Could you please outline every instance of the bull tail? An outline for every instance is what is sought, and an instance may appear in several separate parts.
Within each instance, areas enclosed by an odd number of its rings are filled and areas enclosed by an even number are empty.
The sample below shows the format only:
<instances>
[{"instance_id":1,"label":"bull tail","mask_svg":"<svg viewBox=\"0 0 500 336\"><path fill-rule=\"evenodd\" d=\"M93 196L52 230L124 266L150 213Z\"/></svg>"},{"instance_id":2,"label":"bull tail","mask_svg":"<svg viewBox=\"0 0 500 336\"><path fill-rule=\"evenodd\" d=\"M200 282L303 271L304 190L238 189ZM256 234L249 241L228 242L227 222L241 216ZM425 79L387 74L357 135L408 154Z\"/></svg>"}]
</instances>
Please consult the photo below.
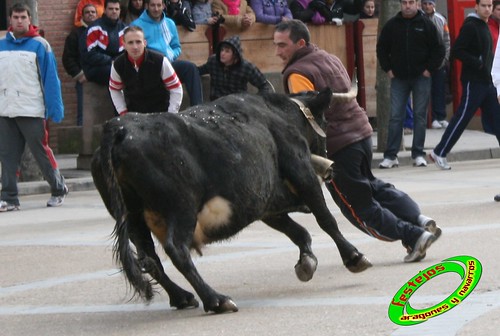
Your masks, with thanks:
<instances>
[{"instance_id":1,"label":"bull tail","mask_svg":"<svg viewBox=\"0 0 500 336\"><path fill-rule=\"evenodd\" d=\"M136 255L131 248L130 244L128 215L122 192L117 178L113 161L113 147L120 144L123 140L127 132L125 128L121 127L115 131L108 123L104 128L100 151L100 157L102 173L106 176L105 181L108 199L109 209L116 222L113 232L114 239L113 254L116 263L121 265L126 278L136 294L145 300L150 301L153 296L153 290L150 281L145 277Z\"/></svg>"}]
</instances>

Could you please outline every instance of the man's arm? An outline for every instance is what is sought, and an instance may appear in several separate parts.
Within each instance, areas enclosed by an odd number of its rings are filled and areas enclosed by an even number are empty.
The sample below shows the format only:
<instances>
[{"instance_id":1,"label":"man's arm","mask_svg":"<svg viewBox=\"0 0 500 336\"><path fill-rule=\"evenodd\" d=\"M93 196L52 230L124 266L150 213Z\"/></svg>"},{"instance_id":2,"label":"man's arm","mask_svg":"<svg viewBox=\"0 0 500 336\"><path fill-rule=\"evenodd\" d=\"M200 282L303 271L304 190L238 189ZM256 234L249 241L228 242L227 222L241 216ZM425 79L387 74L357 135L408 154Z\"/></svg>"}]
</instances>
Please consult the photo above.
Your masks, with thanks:
<instances>
[{"instance_id":1,"label":"man's arm","mask_svg":"<svg viewBox=\"0 0 500 336\"><path fill-rule=\"evenodd\" d=\"M495 52L494 57L491 74L494 86L496 87L497 91L497 96L500 103L500 43L497 43L496 49Z\"/></svg>"},{"instance_id":2,"label":"man's arm","mask_svg":"<svg viewBox=\"0 0 500 336\"><path fill-rule=\"evenodd\" d=\"M249 70L248 77L249 81L253 86L257 88L259 93L268 92L274 92L274 89L265 76L254 64L248 62L249 66Z\"/></svg>"},{"instance_id":3,"label":"man's arm","mask_svg":"<svg viewBox=\"0 0 500 336\"><path fill-rule=\"evenodd\" d=\"M174 61L180 56L181 52L181 46L178 33L177 28L173 20L167 19L165 21L167 25L169 31L171 35L171 39L169 45L172 50L173 54L173 57L171 58L167 55L168 58L170 62Z\"/></svg>"},{"instance_id":4,"label":"man's arm","mask_svg":"<svg viewBox=\"0 0 500 336\"><path fill-rule=\"evenodd\" d=\"M451 45L451 41L450 37L448 24L445 18L443 17L444 22L443 25L443 41L445 48L445 61L447 62L449 61Z\"/></svg>"},{"instance_id":5,"label":"man's arm","mask_svg":"<svg viewBox=\"0 0 500 336\"><path fill-rule=\"evenodd\" d=\"M83 75L80 63L80 55L78 41L79 38L76 30L72 30L70 34L67 37L65 41L62 59L63 66L66 71L73 79L77 80L79 76Z\"/></svg>"},{"instance_id":6,"label":"man's arm","mask_svg":"<svg viewBox=\"0 0 500 336\"><path fill-rule=\"evenodd\" d=\"M181 105L183 96L183 92L182 85L175 71L170 63L166 57L163 58L162 72L161 76L166 89L170 94L168 112L173 113L178 113Z\"/></svg>"},{"instance_id":7,"label":"man's arm","mask_svg":"<svg viewBox=\"0 0 500 336\"><path fill-rule=\"evenodd\" d=\"M120 76L116 71L113 62L111 69L109 84L109 90L112 101L118 114L122 115L128 112L124 95L123 90L123 84L122 80Z\"/></svg>"},{"instance_id":8,"label":"man's arm","mask_svg":"<svg viewBox=\"0 0 500 336\"><path fill-rule=\"evenodd\" d=\"M90 66L95 65L100 65L111 64L113 58L105 53L104 46L101 41L107 37L107 35L103 34L102 27L96 25L89 28L87 32L86 43L86 50L82 56L84 62Z\"/></svg>"},{"instance_id":9,"label":"man's arm","mask_svg":"<svg viewBox=\"0 0 500 336\"><path fill-rule=\"evenodd\" d=\"M391 69L390 53L391 47L391 29L388 24L393 21L388 21L383 27L377 42L376 49L377 58L381 67L384 72L389 72Z\"/></svg>"},{"instance_id":10,"label":"man's arm","mask_svg":"<svg viewBox=\"0 0 500 336\"><path fill-rule=\"evenodd\" d=\"M441 67L445 56L445 48L444 41L441 36L439 36L438 30L433 22L427 19L428 33L428 37L431 50L429 52L430 58L429 56L428 62L426 68L429 72L431 72Z\"/></svg>"},{"instance_id":11,"label":"man's arm","mask_svg":"<svg viewBox=\"0 0 500 336\"><path fill-rule=\"evenodd\" d=\"M49 118L58 123L62 121L64 117L64 107L62 99L61 87L61 83L58 76L56 60L52 50L48 42L44 39L38 36L37 39L44 47L43 51L38 52L37 56L39 63L39 70L41 78L41 85L42 83L46 112L46 118Z\"/></svg>"},{"instance_id":12,"label":"man's arm","mask_svg":"<svg viewBox=\"0 0 500 336\"><path fill-rule=\"evenodd\" d=\"M289 91L291 94L306 91L314 91L315 89L314 85L313 84L309 79L304 76L297 74L294 73L289 76L287 80L287 84Z\"/></svg>"},{"instance_id":13,"label":"man's arm","mask_svg":"<svg viewBox=\"0 0 500 336\"><path fill-rule=\"evenodd\" d=\"M469 66L478 70L483 66L483 62L480 51L476 54L471 53L470 46L474 43L479 43L479 41L473 41L479 39L479 35L477 32L475 27L471 24L463 25L457 38L451 49L450 57L455 58L459 60L465 65Z\"/></svg>"}]
</instances>

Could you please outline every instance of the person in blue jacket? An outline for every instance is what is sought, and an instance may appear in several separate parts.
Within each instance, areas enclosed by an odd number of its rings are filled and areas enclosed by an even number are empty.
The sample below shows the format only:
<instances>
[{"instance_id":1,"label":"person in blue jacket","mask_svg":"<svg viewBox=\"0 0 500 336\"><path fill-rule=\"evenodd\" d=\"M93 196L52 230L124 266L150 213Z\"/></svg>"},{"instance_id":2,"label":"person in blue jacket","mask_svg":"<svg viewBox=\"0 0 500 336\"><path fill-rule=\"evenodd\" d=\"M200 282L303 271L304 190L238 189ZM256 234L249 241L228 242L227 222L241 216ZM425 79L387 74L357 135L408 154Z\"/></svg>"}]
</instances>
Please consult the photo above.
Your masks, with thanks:
<instances>
[{"instance_id":1,"label":"person in blue jacket","mask_svg":"<svg viewBox=\"0 0 500 336\"><path fill-rule=\"evenodd\" d=\"M181 46L178 33L177 28L173 20L167 17L164 13L165 5L163 0L145 0L145 10L140 17L132 22L130 26L138 26L143 29L148 49L154 50L166 56L173 67L178 77L185 86L190 99L190 106L197 105L203 103L203 94L200 74L196 65L190 61L177 59L181 53Z\"/></svg>"},{"instance_id":2,"label":"person in blue jacket","mask_svg":"<svg viewBox=\"0 0 500 336\"><path fill-rule=\"evenodd\" d=\"M255 13L256 18L256 22L260 22L266 24L276 24L284 20L288 20L293 18L292 15L291 10L289 9L287 0L251 0L251 6Z\"/></svg>"},{"instance_id":3,"label":"person in blue jacket","mask_svg":"<svg viewBox=\"0 0 500 336\"><path fill-rule=\"evenodd\" d=\"M2 166L0 212L20 210L20 203L18 198L17 175L25 145L29 147L45 179L51 185L51 196L46 206L61 206L68 191L63 177L59 172L55 158L52 151L48 145L48 135L46 131L46 119L51 119L55 122L61 122L64 116L64 111L61 93L61 86L57 71L56 61L49 43L38 34L38 28L32 25L30 8L24 4L14 4L9 11L10 26L6 37L0 40L0 87L2 91L0 98L0 161Z\"/></svg>"}]
</instances>

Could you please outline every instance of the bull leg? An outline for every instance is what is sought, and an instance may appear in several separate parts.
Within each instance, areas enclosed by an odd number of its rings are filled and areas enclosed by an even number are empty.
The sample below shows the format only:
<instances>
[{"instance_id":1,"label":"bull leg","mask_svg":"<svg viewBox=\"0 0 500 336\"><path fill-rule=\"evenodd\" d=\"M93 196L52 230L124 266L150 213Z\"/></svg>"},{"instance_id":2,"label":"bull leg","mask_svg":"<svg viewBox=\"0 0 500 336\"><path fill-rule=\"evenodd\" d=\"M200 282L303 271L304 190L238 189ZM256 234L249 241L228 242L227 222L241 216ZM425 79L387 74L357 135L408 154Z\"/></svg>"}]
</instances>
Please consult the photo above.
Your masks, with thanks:
<instances>
[{"instance_id":1,"label":"bull leg","mask_svg":"<svg viewBox=\"0 0 500 336\"><path fill-rule=\"evenodd\" d=\"M129 213L128 218L130 223L134 223L129 228L129 238L136 247L139 261L143 271L147 273L163 287L169 295L170 301L170 306L178 309L182 309L194 307L195 308L199 306L199 302L195 299L193 294L183 289L173 282L166 274L159 258L156 253L153 240L150 232L145 223L142 212Z\"/></svg>"},{"instance_id":2,"label":"bull leg","mask_svg":"<svg viewBox=\"0 0 500 336\"><path fill-rule=\"evenodd\" d=\"M328 209L325 202L321 188L309 163L304 161L299 161L292 169L287 168L286 175L289 180L297 191L298 194L314 215L318 223L323 230L332 237L336 244L344 264L351 272L356 273L361 272L372 266L368 259L349 242L345 238L340 231L335 219ZM297 172L301 172L300 176Z\"/></svg>"},{"instance_id":3,"label":"bull leg","mask_svg":"<svg viewBox=\"0 0 500 336\"><path fill-rule=\"evenodd\" d=\"M307 230L294 221L286 213L266 218L262 221L274 229L283 233L290 238L290 239L295 245L299 247L299 259L295 267L296 276L300 280L305 282L311 280L317 268L317 259L313 253L311 246L311 237Z\"/></svg>"},{"instance_id":4,"label":"bull leg","mask_svg":"<svg viewBox=\"0 0 500 336\"><path fill-rule=\"evenodd\" d=\"M237 312L238 308L231 298L227 296L218 293L207 284L202 278L191 259L190 250L194 229L193 224L193 231L188 229L189 225L185 225L185 223L195 223L197 219L186 220L186 217L181 220L170 217L167 221L171 229L168 230L165 242L163 242L165 251L170 258L174 265L184 276L190 283L201 299L206 312L212 311L216 313L233 312Z\"/></svg>"}]
</instances>

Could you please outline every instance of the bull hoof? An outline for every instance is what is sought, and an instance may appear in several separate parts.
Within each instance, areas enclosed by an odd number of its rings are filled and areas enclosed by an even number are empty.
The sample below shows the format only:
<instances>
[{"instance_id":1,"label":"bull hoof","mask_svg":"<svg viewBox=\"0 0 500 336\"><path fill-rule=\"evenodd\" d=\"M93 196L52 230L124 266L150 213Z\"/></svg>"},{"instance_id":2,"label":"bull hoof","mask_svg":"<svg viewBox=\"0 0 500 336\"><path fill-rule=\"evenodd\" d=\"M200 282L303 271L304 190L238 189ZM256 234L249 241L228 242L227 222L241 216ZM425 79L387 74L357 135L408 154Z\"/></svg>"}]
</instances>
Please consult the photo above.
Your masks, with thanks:
<instances>
[{"instance_id":1,"label":"bull hoof","mask_svg":"<svg viewBox=\"0 0 500 336\"><path fill-rule=\"evenodd\" d=\"M311 254L302 254L299 260L295 266L295 271L297 278L301 281L306 282L311 280L317 268L317 264L318 264L317 260L315 256Z\"/></svg>"},{"instance_id":2,"label":"bull hoof","mask_svg":"<svg viewBox=\"0 0 500 336\"><path fill-rule=\"evenodd\" d=\"M194 297L189 299L186 301L181 302L183 303L179 303L175 304L171 303L171 307L174 307L180 310L185 309L193 308L197 308L199 307L199 303Z\"/></svg>"},{"instance_id":3,"label":"bull hoof","mask_svg":"<svg viewBox=\"0 0 500 336\"><path fill-rule=\"evenodd\" d=\"M364 255L360 253L361 254L358 254L353 258L349 261L345 263L346 268L351 272L354 273L359 273L373 266L371 262Z\"/></svg>"},{"instance_id":4,"label":"bull hoof","mask_svg":"<svg viewBox=\"0 0 500 336\"><path fill-rule=\"evenodd\" d=\"M216 313L219 314L230 312L238 312L238 308L236 304L229 298L227 298L227 299L219 303L219 305L208 310L211 310Z\"/></svg>"},{"instance_id":5,"label":"bull hoof","mask_svg":"<svg viewBox=\"0 0 500 336\"><path fill-rule=\"evenodd\" d=\"M170 298L170 306L180 310L184 309L195 308L199 307L199 303L195 298L193 294L184 290L180 288L179 287L179 291L174 292L171 296L169 292Z\"/></svg>"}]
</instances>

